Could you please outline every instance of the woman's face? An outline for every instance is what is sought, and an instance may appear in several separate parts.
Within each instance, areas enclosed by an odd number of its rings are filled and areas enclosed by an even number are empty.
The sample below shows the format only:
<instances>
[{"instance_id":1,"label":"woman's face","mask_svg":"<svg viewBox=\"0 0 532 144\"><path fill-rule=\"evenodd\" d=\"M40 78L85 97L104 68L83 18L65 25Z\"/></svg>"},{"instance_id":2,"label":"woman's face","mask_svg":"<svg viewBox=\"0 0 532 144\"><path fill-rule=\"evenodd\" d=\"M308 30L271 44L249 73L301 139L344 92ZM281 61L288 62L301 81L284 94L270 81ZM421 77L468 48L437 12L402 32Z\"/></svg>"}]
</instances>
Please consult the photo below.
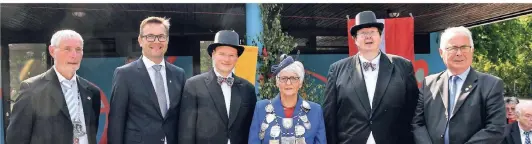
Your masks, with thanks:
<instances>
[{"instance_id":1,"label":"woman's face","mask_svg":"<svg viewBox=\"0 0 532 144\"><path fill-rule=\"evenodd\" d=\"M282 96L283 95L290 96L297 95L298 91L301 87L302 85L302 81L301 81L299 76L294 72L286 71L281 71L277 77L276 85L277 85Z\"/></svg>"}]
</instances>

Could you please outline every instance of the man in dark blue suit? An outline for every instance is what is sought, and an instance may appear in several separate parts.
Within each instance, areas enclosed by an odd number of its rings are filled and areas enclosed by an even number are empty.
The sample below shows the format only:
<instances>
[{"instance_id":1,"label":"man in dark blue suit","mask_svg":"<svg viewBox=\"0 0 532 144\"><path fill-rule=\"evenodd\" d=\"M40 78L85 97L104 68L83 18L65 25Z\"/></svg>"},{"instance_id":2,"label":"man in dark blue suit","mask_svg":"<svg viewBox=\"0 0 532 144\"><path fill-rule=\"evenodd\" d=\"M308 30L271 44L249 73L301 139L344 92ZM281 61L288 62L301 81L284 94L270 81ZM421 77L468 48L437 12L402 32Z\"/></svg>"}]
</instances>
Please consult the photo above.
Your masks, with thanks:
<instances>
[{"instance_id":1,"label":"man in dark blue suit","mask_svg":"<svg viewBox=\"0 0 532 144\"><path fill-rule=\"evenodd\" d=\"M142 57L133 62L117 68L114 74L112 93L110 107L108 131L108 140L109 144L129 144L133 143L140 144L172 144L177 143L177 135L178 109L185 80L184 70L170 63L164 61L164 55L168 46L169 22L167 19L156 17L149 17L142 21L138 41L142 48Z\"/></svg>"}]
</instances>

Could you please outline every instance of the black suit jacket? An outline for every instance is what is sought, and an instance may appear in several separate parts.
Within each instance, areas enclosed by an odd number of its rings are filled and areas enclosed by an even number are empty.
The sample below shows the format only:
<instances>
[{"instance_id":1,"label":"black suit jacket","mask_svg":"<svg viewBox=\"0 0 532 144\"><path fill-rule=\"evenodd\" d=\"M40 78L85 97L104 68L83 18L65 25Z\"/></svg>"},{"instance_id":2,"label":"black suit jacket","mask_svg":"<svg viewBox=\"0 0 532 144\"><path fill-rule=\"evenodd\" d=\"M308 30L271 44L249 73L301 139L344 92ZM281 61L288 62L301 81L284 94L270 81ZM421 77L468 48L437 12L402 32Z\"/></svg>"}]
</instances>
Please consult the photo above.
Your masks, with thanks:
<instances>
[{"instance_id":1,"label":"black suit jacket","mask_svg":"<svg viewBox=\"0 0 532 144\"><path fill-rule=\"evenodd\" d=\"M447 120L448 88L448 81L449 77L446 71L427 76L423 82L413 123L413 129L416 143L421 144L444 144L445 125L449 124L449 133L450 143L455 144L500 144L503 138L504 127L506 123L506 115L502 92L503 92L503 81L499 78L478 72L471 68L469 74L464 82L454 108L453 113L449 122Z\"/></svg>"},{"instance_id":2,"label":"black suit jacket","mask_svg":"<svg viewBox=\"0 0 532 144\"><path fill-rule=\"evenodd\" d=\"M243 144L247 143L251 123L257 99L253 85L247 81L233 74L234 80L231 91L230 113L228 117L224 97L221 87L217 82L217 77L213 69L210 71L193 77L187 80L185 86L185 90L182 99L182 104L180 110L179 131L178 144L226 144L229 138L232 144Z\"/></svg>"},{"instance_id":3,"label":"black suit jacket","mask_svg":"<svg viewBox=\"0 0 532 144\"><path fill-rule=\"evenodd\" d=\"M521 137L521 135L518 123L517 121L511 124L507 124L505 128L505 137L502 143L503 144L522 144Z\"/></svg>"},{"instance_id":4,"label":"black suit jacket","mask_svg":"<svg viewBox=\"0 0 532 144\"><path fill-rule=\"evenodd\" d=\"M6 144L73 144L73 126L67 105L57 76L55 70L52 68L45 72L21 82L19 95L13 107L12 112L6 134ZM78 89L80 93L87 131L89 144L97 144L96 135L99 122L100 108L101 104L100 97L100 93L97 87L93 85L88 81L78 76L77 78Z\"/></svg>"},{"instance_id":5,"label":"black suit jacket","mask_svg":"<svg viewBox=\"0 0 532 144\"><path fill-rule=\"evenodd\" d=\"M346 58L336 62L330 66L326 88L326 94L324 104L324 119L326 128L327 142L334 144L340 143L347 144L366 143L371 131L376 143L383 144L412 143L413 141L410 124L409 124L412 119L419 91L418 90L411 62L399 56L388 54L381 54L380 59L378 76L375 93L371 109L364 78L362 70L360 66L359 54Z\"/></svg>"},{"instance_id":6,"label":"black suit jacket","mask_svg":"<svg viewBox=\"0 0 532 144\"><path fill-rule=\"evenodd\" d=\"M164 118L160 111L158 100L148 72L141 57L138 60L120 67L116 68L114 75L109 117L108 132L108 144L163 144L165 136L168 144L174 144L177 140L177 125L180 100L185 80L185 75L184 70L174 65L167 62L165 63L166 77L170 106Z\"/></svg>"}]
</instances>

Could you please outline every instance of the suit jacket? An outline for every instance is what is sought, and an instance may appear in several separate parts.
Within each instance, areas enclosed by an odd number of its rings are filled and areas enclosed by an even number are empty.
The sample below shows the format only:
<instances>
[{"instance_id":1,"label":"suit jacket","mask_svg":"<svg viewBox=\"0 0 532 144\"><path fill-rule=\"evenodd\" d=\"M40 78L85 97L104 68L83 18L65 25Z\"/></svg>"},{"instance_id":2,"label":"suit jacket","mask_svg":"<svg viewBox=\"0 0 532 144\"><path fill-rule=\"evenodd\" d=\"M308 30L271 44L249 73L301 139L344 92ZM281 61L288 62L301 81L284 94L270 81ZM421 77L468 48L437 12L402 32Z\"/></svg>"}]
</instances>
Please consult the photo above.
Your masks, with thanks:
<instances>
[{"instance_id":1,"label":"suit jacket","mask_svg":"<svg viewBox=\"0 0 532 144\"><path fill-rule=\"evenodd\" d=\"M8 127L6 133L6 143L11 144L73 144L73 126L67 105L57 76L55 70L52 68L43 73L21 82L19 95L13 107ZM76 77L83 109L85 120L86 128L89 144L97 144L96 137L99 120L101 102L99 89L88 81L78 76Z\"/></svg>"},{"instance_id":2,"label":"suit jacket","mask_svg":"<svg viewBox=\"0 0 532 144\"><path fill-rule=\"evenodd\" d=\"M305 130L303 137L305 137L306 144L326 144L325 125L324 126L323 113L321 107L319 104L313 102L307 101L311 109L306 114L308 120L310 124L310 128ZM268 128L265 130L265 134L263 140L258 136L261 131L261 126L265 121L267 113L265 108L270 102L270 100L262 100L257 103L255 109L251 127L250 130L248 144L268 144L271 138L270 133L272 126L277 125L277 124L282 125L282 120L279 118L277 118L278 124L274 121L268 124ZM304 125L298 116L298 114L302 108L302 104L304 100L299 96L292 116L293 120L293 125L292 130L294 130L294 126L299 125ZM271 100L271 103L274 108L275 115L283 118L287 118L285 115L281 102L281 98L278 94L276 97ZM283 127L282 129L283 132L287 132ZM279 139L279 137L276 138Z\"/></svg>"},{"instance_id":3,"label":"suit jacket","mask_svg":"<svg viewBox=\"0 0 532 144\"><path fill-rule=\"evenodd\" d=\"M446 71L427 76L423 82L414 119L412 123L416 143L421 144L443 144L446 125L449 124L449 133L450 143L471 144L499 144L503 139L504 126L506 123L506 115L502 92L503 92L503 81L499 78L486 74L478 72L471 68L469 74L464 82L454 108L453 113L449 122L447 121L448 87L448 81L449 77Z\"/></svg>"},{"instance_id":4,"label":"suit jacket","mask_svg":"<svg viewBox=\"0 0 532 144\"><path fill-rule=\"evenodd\" d=\"M380 144L413 143L413 138L410 125L415 107L417 98L419 93L413 71L412 63L403 57L382 53L380 59L378 76L374 98L371 108L361 67L360 66L359 54L337 61L330 66L326 88L326 95L324 103L324 114L327 138L327 142L336 144L339 143L351 144L356 143L366 143L371 131L376 143Z\"/></svg>"},{"instance_id":5,"label":"suit jacket","mask_svg":"<svg viewBox=\"0 0 532 144\"><path fill-rule=\"evenodd\" d=\"M163 144L166 136L167 144L173 144L177 142L177 133L178 109L185 80L185 75L184 70L174 65L167 62L165 63L166 77L170 106L165 116L163 117L160 110L158 100L148 72L143 61L141 58L133 62L117 68L114 73L112 93L110 107L108 130L108 140L109 144Z\"/></svg>"},{"instance_id":6,"label":"suit jacket","mask_svg":"<svg viewBox=\"0 0 532 144\"><path fill-rule=\"evenodd\" d=\"M232 144L243 144L247 143L251 121L253 116L253 112L257 99L253 85L247 81L233 74L234 82L231 88L231 99L229 117L227 113L225 102L221 87L218 83L214 70L209 71L193 77L187 80L185 86L185 90L182 99L182 104L180 109L179 132L178 143L183 144L226 144L229 138Z\"/></svg>"},{"instance_id":7,"label":"suit jacket","mask_svg":"<svg viewBox=\"0 0 532 144\"><path fill-rule=\"evenodd\" d=\"M519 127L518 122L514 122L514 123L506 125L504 134L505 136L504 141L503 139L502 144L522 144L521 137L521 133Z\"/></svg>"}]
</instances>

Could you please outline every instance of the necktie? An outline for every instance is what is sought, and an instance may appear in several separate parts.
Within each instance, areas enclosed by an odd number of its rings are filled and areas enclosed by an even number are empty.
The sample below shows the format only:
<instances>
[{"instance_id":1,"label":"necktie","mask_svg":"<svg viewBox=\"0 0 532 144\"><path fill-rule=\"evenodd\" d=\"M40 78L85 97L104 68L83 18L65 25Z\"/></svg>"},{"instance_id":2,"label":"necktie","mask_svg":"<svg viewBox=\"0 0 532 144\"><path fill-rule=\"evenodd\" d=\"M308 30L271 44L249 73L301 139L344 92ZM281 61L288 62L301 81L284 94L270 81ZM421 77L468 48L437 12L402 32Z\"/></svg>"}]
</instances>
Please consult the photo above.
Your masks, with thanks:
<instances>
[{"instance_id":1,"label":"necktie","mask_svg":"<svg viewBox=\"0 0 532 144\"><path fill-rule=\"evenodd\" d=\"M220 85L224 82L226 83L231 87L234 81L234 78L232 77L228 77L226 78L219 76L217 77L217 81Z\"/></svg>"},{"instance_id":2,"label":"necktie","mask_svg":"<svg viewBox=\"0 0 532 144\"><path fill-rule=\"evenodd\" d=\"M65 80L64 80L60 83L63 85L64 89L62 89L64 94L67 105L71 119L74 120L72 118L76 118L77 117L76 113L79 109L77 105L78 103L78 98L75 94L76 92L73 87L73 81Z\"/></svg>"},{"instance_id":3,"label":"necktie","mask_svg":"<svg viewBox=\"0 0 532 144\"><path fill-rule=\"evenodd\" d=\"M160 72L162 65L153 65L152 67L155 71L155 89L154 87L157 97L158 101L162 116L164 117L167 111L167 106L166 93L164 87L164 83L162 75Z\"/></svg>"},{"instance_id":4,"label":"necktie","mask_svg":"<svg viewBox=\"0 0 532 144\"><path fill-rule=\"evenodd\" d=\"M449 121L450 121L452 114L453 109L455 101L456 92L457 88L457 83L456 83L459 78L458 76L451 76L451 82L449 88L450 88L449 91L448 103L447 110L448 113L446 114L448 115L447 118L448 118L447 121ZM445 144L449 144L450 143L449 140L449 122L448 123L445 132L444 142Z\"/></svg>"},{"instance_id":5,"label":"necktie","mask_svg":"<svg viewBox=\"0 0 532 144\"><path fill-rule=\"evenodd\" d=\"M532 132L528 131L526 132L524 132L525 138L525 143L523 144L531 144L530 133Z\"/></svg>"},{"instance_id":6,"label":"necktie","mask_svg":"<svg viewBox=\"0 0 532 144\"><path fill-rule=\"evenodd\" d=\"M372 72L373 71L376 70L376 64L374 64L370 62L363 62L363 67L364 71L365 71L371 70L369 69L370 67Z\"/></svg>"}]
</instances>

